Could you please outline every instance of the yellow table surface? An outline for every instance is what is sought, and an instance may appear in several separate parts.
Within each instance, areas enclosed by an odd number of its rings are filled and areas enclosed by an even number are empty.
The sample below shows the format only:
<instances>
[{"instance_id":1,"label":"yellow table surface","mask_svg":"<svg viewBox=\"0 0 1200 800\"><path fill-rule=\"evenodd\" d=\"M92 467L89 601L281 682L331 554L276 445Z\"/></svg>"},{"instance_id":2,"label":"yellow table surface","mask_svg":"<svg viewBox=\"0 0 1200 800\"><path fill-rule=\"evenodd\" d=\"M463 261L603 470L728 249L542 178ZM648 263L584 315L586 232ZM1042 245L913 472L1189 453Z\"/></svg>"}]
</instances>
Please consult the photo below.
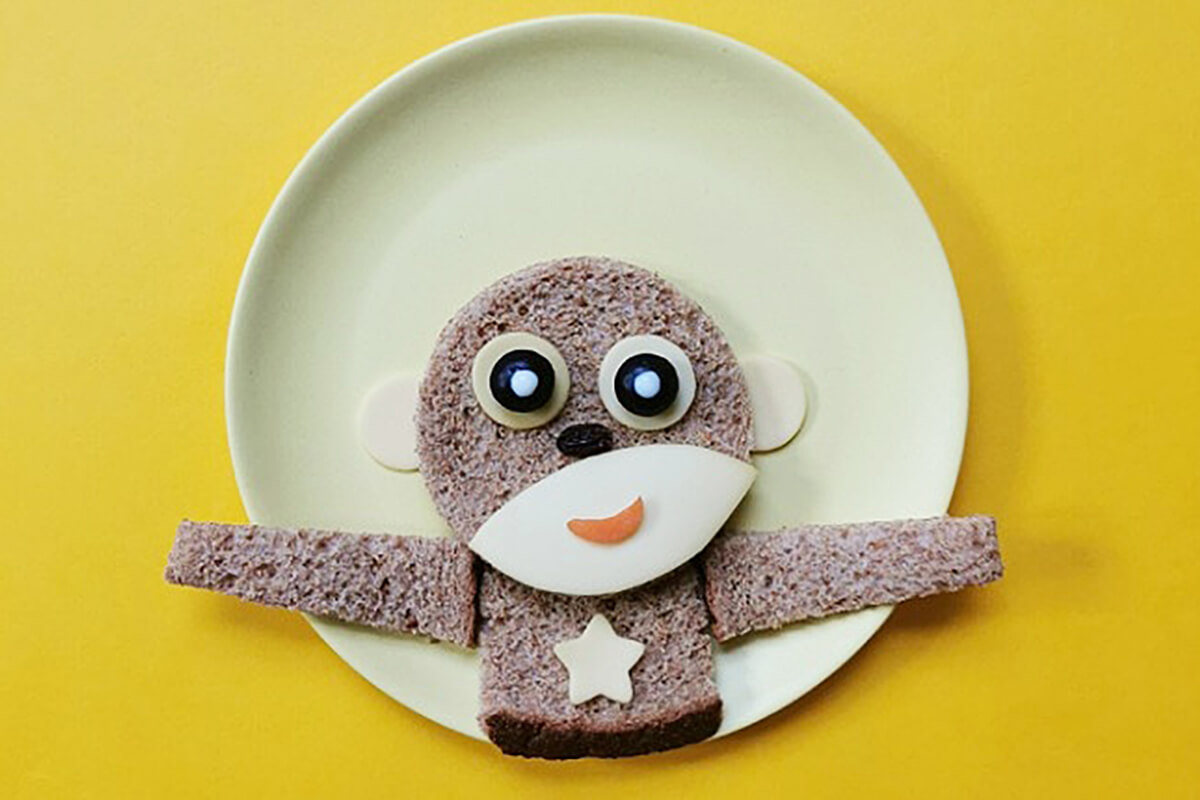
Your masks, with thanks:
<instances>
[{"instance_id":1,"label":"yellow table surface","mask_svg":"<svg viewBox=\"0 0 1200 800\"><path fill-rule=\"evenodd\" d=\"M1199 451L1200 447L1200 3L937 0L769 3L471 3L37 2L0 3L0 785L5 796L169 797L642 796L962 796L1189 797L1200 791ZM904 605L865 650L824 686L768 721L727 739L635 761L550 764L511 759L424 720L376 691L326 649L298 615L166 586L160 575L178 517L244 520L226 446L222 405L224 335L244 257L270 202L305 149L360 95L414 58L465 35L516 19L577 10L611 10L671 17L731 34L792 64L832 92L882 140L923 198L946 247L962 300L972 358L971 426L954 511L996 514L1009 573L996 587Z\"/></svg>"}]
</instances>

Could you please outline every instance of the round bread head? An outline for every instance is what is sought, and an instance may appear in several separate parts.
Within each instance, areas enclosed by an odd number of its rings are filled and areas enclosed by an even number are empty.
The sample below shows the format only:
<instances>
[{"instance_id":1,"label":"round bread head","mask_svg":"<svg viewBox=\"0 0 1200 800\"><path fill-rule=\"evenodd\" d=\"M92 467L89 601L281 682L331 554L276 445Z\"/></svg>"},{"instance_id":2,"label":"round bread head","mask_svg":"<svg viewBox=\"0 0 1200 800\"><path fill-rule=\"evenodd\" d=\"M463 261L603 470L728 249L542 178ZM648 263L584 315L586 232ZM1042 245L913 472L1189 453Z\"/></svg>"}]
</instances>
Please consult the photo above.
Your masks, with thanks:
<instances>
[{"instance_id":1,"label":"round bread head","mask_svg":"<svg viewBox=\"0 0 1200 800\"><path fill-rule=\"evenodd\" d=\"M507 529L497 545L480 555L517 579L537 585L545 581L498 563L497 549L518 559L535 538L510 533L553 514L551 538L561 535L587 564L652 557L636 548L663 545L648 533L655 525L694 528L713 524L687 516L693 509L723 515L712 529L687 534L671 559L676 566L706 544L748 488L754 472L747 464L752 443L752 413L744 375L726 339L702 309L657 275L627 264L601 258L571 258L536 265L504 278L482 291L453 317L440 334L420 386L416 420L419 466L434 502L457 537L469 541L486 525ZM567 584L537 587L589 595L616 584L610 578L584 587L576 578L564 578ZM714 512L704 494L724 493ZM661 481L675 482L675 489L655 488ZM619 581L622 585L660 564Z\"/></svg>"}]
</instances>

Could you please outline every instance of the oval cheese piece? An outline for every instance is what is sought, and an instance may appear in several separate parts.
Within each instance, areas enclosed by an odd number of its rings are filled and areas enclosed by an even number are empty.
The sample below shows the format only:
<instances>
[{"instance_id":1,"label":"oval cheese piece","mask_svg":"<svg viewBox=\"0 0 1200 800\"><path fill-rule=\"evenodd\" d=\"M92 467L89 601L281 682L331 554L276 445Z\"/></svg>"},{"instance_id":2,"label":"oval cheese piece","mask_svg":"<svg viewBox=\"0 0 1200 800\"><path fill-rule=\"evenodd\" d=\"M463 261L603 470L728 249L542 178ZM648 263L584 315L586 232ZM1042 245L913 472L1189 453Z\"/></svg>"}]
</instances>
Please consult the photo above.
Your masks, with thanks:
<instances>
[{"instance_id":1,"label":"oval cheese piece","mask_svg":"<svg viewBox=\"0 0 1200 800\"><path fill-rule=\"evenodd\" d=\"M516 580L538 589L570 595L601 595L626 590L664 575L698 554L721 528L751 486L757 473L750 464L706 448L671 443L625 448L580 460L555 472L512 498L483 524L470 542L471 549L495 568ZM635 513L629 498L641 499L642 518L634 533L617 541L595 541L582 537L568 527L572 521L600 523L607 533L626 531Z\"/></svg>"}]
</instances>

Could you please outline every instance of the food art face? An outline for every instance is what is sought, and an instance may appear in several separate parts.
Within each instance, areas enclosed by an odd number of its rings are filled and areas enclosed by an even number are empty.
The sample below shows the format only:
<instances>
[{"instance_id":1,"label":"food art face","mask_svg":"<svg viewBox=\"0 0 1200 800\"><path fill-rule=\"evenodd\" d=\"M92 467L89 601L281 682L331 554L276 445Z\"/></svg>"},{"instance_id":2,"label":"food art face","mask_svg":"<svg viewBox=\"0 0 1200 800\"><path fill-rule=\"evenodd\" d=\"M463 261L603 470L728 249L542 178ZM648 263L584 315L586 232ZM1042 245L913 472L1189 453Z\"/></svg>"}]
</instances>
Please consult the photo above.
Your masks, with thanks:
<instances>
[{"instance_id":1,"label":"food art face","mask_svg":"<svg viewBox=\"0 0 1200 800\"><path fill-rule=\"evenodd\" d=\"M183 522L167 562L167 580L392 632L421 634L481 651L479 726L504 753L547 758L633 755L681 746L714 735L722 722L722 699L713 678L712 636L722 641L756 631L995 581L1002 573L993 519L984 516L804 526L772 532L731 531L712 543L756 478L749 453L787 445L805 421L805 380L792 365L764 355L737 361L721 333L700 307L654 274L609 259L577 258L537 265L497 281L455 314L436 342L422 379L396 375L367 394L359 418L362 443L380 465L399 470L419 469L438 509L458 539Z\"/></svg>"},{"instance_id":2,"label":"food art face","mask_svg":"<svg viewBox=\"0 0 1200 800\"><path fill-rule=\"evenodd\" d=\"M525 584L548 591L584 595L619 592L661 576L698 554L719 530L752 484L755 472L748 462L753 437L750 399L744 375L723 336L702 309L664 281L616 263L588 261L574 266L527 270L499 281L472 300L441 333L419 389L417 444L420 467L434 501L457 536L494 567Z\"/></svg>"}]
</instances>

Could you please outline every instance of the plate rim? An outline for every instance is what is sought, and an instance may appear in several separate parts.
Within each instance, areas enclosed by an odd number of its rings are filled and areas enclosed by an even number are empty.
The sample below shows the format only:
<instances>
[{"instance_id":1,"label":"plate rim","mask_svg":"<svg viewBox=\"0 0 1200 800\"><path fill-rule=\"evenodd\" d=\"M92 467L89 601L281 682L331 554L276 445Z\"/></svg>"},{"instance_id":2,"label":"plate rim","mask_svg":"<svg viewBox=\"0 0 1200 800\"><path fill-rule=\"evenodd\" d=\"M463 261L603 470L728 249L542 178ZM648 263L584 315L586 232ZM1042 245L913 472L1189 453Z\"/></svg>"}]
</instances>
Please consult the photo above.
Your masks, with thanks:
<instances>
[{"instance_id":1,"label":"plate rim","mask_svg":"<svg viewBox=\"0 0 1200 800\"><path fill-rule=\"evenodd\" d=\"M228 447L239 496L250 522L264 517L250 496L245 451L239 447L240 424L235 410L241 349L249 299L268 271L266 255L278 219L286 215L295 202L307 173L332 154L362 116L370 115L393 91L462 52L499 39L522 35L532 30L610 25L656 29L667 35L689 36L739 53L819 96L825 106L858 133L863 143L895 171L910 194L933 239L941 265L950 281L953 299L953 314L961 358L962 386L956 404L954 452L947 454L954 473L940 505L943 514L948 509L961 473L969 413L970 374L968 346L958 287L940 236L918 192L894 158L867 127L833 95L797 69L766 52L726 34L693 24L649 15L610 13L584 13L541 16L507 23L471 34L436 48L400 68L357 99L327 127L293 167L269 207L249 249L236 289L226 339L223 400ZM719 738L762 721L804 696L842 669L873 638L892 613L893 605L853 612L854 615L876 614L875 622L828 672L804 685L777 693L760 716L720 730L711 738ZM465 731L447 724L405 703L400 704L437 724L478 740L487 741L480 730ZM305 614L306 620L326 645L345 662L338 648L329 639L318 621ZM345 664L395 702L399 702L350 663Z\"/></svg>"}]
</instances>

